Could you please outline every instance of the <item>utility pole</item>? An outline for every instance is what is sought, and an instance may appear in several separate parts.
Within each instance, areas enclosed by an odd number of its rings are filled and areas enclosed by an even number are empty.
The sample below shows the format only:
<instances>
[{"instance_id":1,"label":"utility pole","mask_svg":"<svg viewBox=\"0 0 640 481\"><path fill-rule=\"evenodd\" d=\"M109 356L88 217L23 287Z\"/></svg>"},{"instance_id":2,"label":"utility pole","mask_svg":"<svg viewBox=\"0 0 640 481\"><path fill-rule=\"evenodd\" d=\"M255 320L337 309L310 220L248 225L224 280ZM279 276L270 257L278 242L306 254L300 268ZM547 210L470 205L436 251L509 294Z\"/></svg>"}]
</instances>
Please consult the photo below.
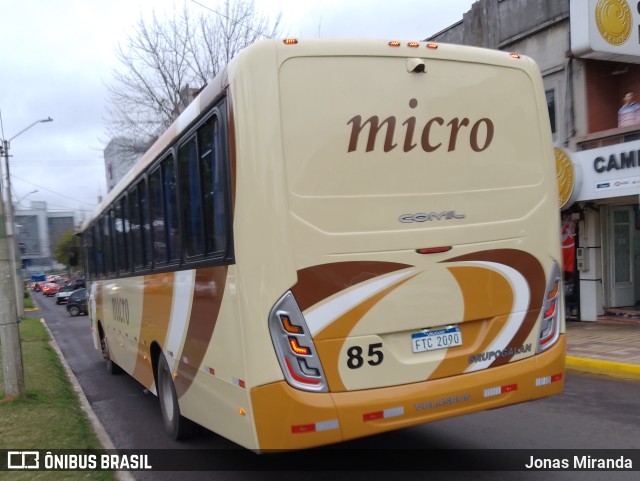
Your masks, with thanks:
<instances>
[{"instance_id":1,"label":"utility pole","mask_svg":"<svg viewBox=\"0 0 640 481\"><path fill-rule=\"evenodd\" d=\"M24 372L18 322L19 322L17 305L18 295L17 283L16 252L15 248L16 240L13 234L15 230L9 173L9 155L10 141L37 124L43 122L51 122L53 118L49 117L46 119L38 120L25 128L8 140L2 139L0 145L0 154L4 157L7 174L7 214L5 214L4 198L2 191L2 182L0 182L0 344L2 348L2 355L5 391L7 398L13 398L22 397L25 393Z\"/></svg>"},{"instance_id":2,"label":"utility pole","mask_svg":"<svg viewBox=\"0 0 640 481\"><path fill-rule=\"evenodd\" d=\"M0 344L2 348L2 353L5 393L8 398L20 397L25 393L24 374L18 324L18 317L16 307L16 296L14 279L8 239L6 233L7 223L5 217L1 183L0 186ZM7 157L7 141L2 140L2 153Z\"/></svg>"}]
</instances>

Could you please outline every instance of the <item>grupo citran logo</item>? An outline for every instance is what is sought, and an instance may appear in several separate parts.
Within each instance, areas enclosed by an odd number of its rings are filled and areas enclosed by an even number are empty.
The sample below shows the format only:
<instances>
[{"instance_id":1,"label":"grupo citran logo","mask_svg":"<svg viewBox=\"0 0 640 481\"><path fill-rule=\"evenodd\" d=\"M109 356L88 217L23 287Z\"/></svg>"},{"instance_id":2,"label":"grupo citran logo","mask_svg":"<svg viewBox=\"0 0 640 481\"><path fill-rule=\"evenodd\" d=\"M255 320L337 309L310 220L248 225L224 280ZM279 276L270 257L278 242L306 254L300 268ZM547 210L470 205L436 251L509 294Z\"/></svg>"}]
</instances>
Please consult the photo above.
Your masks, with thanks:
<instances>
[{"instance_id":1,"label":"grupo citran logo","mask_svg":"<svg viewBox=\"0 0 640 481\"><path fill-rule=\"evenodd\" d=\"M601 36L610 44L616 46L620 45L626 42L631 34L632 24L632 15L630 9L626 0L599 0L595 9L595 18L598 30Z\"/></svg>"},{"instance_id":2,"label":"grupo citran logo","mask_svg":"<svg viewBox=\"0 0 640 481\"><path fill-rule=\"evenodd\" d=\"M574 191L576 181L574 169L573 165L568 155L563 149L555 148L556 169L559 192L559 207L562 208L567 204Z\"/></svg>"}]
</instances>

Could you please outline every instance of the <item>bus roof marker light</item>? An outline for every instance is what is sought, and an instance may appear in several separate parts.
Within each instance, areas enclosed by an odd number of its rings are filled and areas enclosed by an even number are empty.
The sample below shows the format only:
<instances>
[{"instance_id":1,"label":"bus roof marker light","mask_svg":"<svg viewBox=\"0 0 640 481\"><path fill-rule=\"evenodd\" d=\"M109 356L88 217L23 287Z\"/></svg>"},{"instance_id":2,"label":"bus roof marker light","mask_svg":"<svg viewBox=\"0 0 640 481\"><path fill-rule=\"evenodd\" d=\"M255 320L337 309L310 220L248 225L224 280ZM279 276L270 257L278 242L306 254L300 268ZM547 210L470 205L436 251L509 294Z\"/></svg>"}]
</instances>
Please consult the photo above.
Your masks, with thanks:
<instances>
[{"instance_id":1,"label":"bus roof marker light","mask_svg":"<svg viewBox=\"0 0 640 481\"><path fill-rule=\"evenodd\" d=\"M286 38L282 40L285 45L293 45L298 44L298 39L296 38Z\"/></svg>"},{"instance_id":2,"label":"bus roof marker light","mask_svg":"<svg viewBox=\"0 0 640 481\"><path fill-rule=\"evenodd\" d=\"M426 47L430 49L436 49L438 48L438 44L434 43L427 43Z\"/></svg>"},{"instance_id":3,"label":"bus roof marker light","mask_svg":"<svg viewBox=\"0 0 640 481\"><path fill-rule=\"evenodd\" d=\"M510 53L510 57L514 58L515 59L519 59L522 57L519 54L515 53Z\"/></svg>"},{"instance_id":4,"label":"bus roof marker light","mask_svg":"<svg viewBox=\"0 0 640 481\"><path fill-rule=\"evenodd\" d=\"M398 41L390 41L388 44L389 46L394 47L398 47L402 44Z\"/></svg>"},{"instance_id":5,"label":"bus roof marker light","mask_svg":"<svg viewBox=\"0 0 640 481\"><path fill-rule=\"evenodd\" d=\"M411 41L412 42L408 42L407 45L408 47L415 48L419 47L419 42Z\"/></svg>"}]
</instances>

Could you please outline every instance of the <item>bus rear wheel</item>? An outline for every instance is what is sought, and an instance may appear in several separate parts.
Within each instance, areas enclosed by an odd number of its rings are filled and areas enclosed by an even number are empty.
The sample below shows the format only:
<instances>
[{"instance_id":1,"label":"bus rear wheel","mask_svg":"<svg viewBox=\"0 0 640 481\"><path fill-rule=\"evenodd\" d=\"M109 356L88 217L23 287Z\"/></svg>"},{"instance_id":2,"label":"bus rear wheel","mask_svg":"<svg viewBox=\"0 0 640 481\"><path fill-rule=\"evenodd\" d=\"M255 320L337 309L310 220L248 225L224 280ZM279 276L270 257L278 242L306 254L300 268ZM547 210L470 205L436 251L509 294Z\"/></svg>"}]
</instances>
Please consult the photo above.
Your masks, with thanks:
<instances>
[{"instance_id":1,"label":"bus rear wheel","mask_svg":"<svg viewBox=\"0 0 640 481\"><path fill-rule=\"evenodd\" d=\"M197 424L181 415L172 375L164 354L160 354L157 375L158 394L164 427L171 438L175 440L180 440L190 438L196 435L200 432L200 428Z\"/></svg>"},{"instance_id":2,"label":"bus rear wheel","mask_svg":"<svg viewBox=\"0 0 640 481\"><path fill-rule=\"evenodd\" d=\"M111 374L114 375L121 373L122 369L111 359L106 337L103 334L100 339L102 355L106 362L107 371Z\"/></svg>"}]
</instances>

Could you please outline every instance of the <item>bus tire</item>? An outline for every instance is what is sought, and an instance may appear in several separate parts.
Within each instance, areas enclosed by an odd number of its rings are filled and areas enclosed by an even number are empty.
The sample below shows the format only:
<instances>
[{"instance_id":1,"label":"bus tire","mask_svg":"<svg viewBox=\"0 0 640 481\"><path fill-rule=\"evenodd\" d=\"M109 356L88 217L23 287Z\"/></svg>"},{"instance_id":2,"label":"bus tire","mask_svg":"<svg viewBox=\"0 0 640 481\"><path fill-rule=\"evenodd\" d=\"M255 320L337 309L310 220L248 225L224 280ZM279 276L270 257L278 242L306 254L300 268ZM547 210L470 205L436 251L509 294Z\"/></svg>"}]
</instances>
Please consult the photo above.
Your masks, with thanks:
<instances>
[{"instance_id":1,"label":"bus tire","mask_svg":"<svg viewBox=\"0 0 640 481\"><path fill-rule=\"evenodd\" d=\"M112 375L120 374L123 370L111 359L109 349L106 338L103 334L100 339L102 354L106 362L107 371Z\"/></svg>"},{"instance_id":2,"label":"bus tire","mask_svg":"<svg viewBox=\"0 0 640 481\"><path fill-rule=\"evenodd\" d=\"M177 440L187 439L195 436L200 432L200 428L197 424L181 415L176 392L171 371L164 355L161 353L159 357L157 376L158 391L158 395L164 427L166 431L172 439Z\"/></svg>"}]
</instances>

